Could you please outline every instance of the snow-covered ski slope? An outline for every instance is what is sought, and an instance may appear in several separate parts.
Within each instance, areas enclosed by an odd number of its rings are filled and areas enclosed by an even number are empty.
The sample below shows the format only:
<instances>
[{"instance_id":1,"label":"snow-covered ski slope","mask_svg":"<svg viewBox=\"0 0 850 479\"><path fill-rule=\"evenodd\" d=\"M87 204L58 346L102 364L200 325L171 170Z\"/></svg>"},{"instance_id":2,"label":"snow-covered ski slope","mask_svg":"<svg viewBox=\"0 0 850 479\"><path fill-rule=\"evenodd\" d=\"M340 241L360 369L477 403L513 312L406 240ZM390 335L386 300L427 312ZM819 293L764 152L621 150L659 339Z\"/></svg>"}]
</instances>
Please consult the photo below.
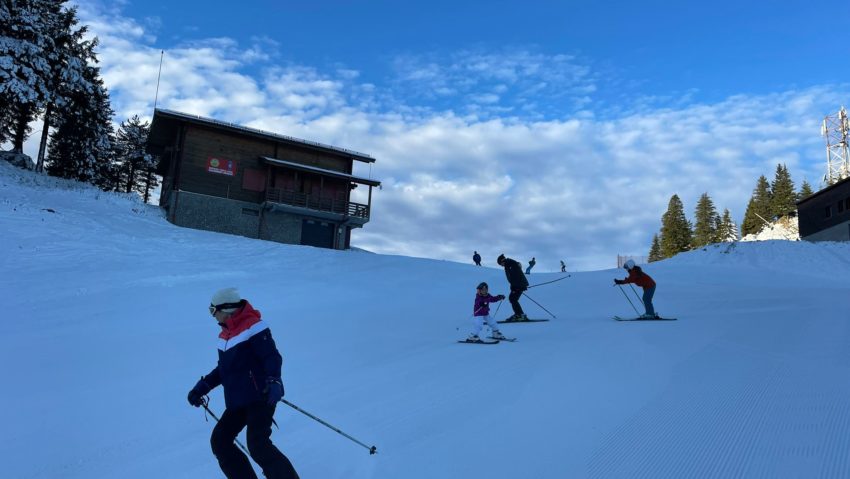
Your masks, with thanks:
<instances>
[{"instance_id":1,"label":"snow-covered ski slope","mask_svg":"<svg viewBox=\"0 0 850 479\"><path fill-rule=\"evenodd\" d=\"M167 223L156 208L116 195L21 171L0 162L0 293L4 314L0 346L2 389L0 396L0 478L222 478L207 441L214 423L185 401L189 388L215 365L217 328L207 311L210 295L219 287L238 286L268 320L284 357L285 398L379 450L377 456L282 404L275 415L280 426L272 436L304 478L843 478L850 477L850 259L850 245L776 241L707 247L645 268L658 281L657 310L679 321L621 323L610 318L634 314L611 279L625 275L615 270L575 273L568 279L527 292L558 317L546 323L502 326L517 342L477 348L455 342L466 335L476 284L489 281L492 294L506 293L503 271L450 262L283 245L175 227ZM532 273L531 284L559 278L559 273ZM220 390L213 393L211 407L218 413L224 408ZM525 308L534 318L547 315L525 299ZM497 311L500 320L509 314L507 303ZM528 256L534 252L508 251L507 255Z\"/></svg>"}]
</instances>

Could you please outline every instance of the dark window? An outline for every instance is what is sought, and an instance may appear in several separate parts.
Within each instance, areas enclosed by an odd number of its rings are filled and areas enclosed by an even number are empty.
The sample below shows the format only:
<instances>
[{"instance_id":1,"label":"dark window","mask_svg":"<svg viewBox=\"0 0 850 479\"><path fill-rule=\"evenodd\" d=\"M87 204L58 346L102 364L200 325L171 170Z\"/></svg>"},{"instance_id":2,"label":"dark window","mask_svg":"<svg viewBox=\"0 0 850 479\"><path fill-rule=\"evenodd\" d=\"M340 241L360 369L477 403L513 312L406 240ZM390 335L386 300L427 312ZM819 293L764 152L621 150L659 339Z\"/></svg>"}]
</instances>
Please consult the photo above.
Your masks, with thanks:
<instances>
[{"instance_id":1,"label":"dark window","mask_svg":"<svg viewBox=\"0 0 850 479\"><path fill-rule=\"evenodd\" d=\"M260 211L247 208L243 208L242 210L242 214L244 215L255 216L259 216L259 212Z\"/></svg>"},{"instance_id":2,"label":"dark window","mask_svg":"<svg viewBox=\"0 0 850 479\"><path fill-rule=\"evenodd\" d=\"M831 206L826 206L825 209L825 218L831 218L832 214L832 210Z\"/></svg>"},{"instance_id":3,"label":"dark window","mask_svg":"<svg viewBox=\"0 0 850 479\"><path fill-rule=\"evenodd\" d=\"M838 213L842 213L844 210L844 201L839 201L837 204L837 209Z\"/></svg>"},{"instance_id":4,"label":"dark window","mask_svg":"<svg viewBox=\"0 0 850 479\"><path fill-rule=\"evenodd\" d=\"M252 169L245 169L243 172L243 178L242 187L244 190L260 192L265 191L265 185L266 179L264 170Z\"/></svg>"},{"instance_id":5,"label":"dark window","mask_svg":"<svg viewBox=\"0 0 850 479\"><path fill-rule=\"evenodd\" d=\"M850 197L849 197L845 199L845 209L850 210Z\"/></svg>"}]
</instances>

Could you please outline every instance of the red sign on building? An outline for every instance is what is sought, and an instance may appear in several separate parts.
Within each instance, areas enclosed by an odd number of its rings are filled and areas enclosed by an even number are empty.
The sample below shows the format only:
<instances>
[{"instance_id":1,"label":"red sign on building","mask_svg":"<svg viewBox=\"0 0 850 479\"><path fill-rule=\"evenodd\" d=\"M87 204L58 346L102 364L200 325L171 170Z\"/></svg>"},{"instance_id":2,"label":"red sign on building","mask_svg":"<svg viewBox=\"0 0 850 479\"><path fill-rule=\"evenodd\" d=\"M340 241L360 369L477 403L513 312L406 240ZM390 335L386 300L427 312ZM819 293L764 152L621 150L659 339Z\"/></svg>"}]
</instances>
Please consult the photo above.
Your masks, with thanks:
<instances>
[{"instance_id":1,"label":"red sign on building","mask_svg":"<svg viewBox=\"0 0 850 479\"><path fill-rule=\"evenodd\" d=\"M207 165L207 171L212 173L223 174L229 176L234 176L236 171L236 165L234 161L230 160L226 160L218 158L213 157L209 157Z\"/></svg>"}]
</instances>

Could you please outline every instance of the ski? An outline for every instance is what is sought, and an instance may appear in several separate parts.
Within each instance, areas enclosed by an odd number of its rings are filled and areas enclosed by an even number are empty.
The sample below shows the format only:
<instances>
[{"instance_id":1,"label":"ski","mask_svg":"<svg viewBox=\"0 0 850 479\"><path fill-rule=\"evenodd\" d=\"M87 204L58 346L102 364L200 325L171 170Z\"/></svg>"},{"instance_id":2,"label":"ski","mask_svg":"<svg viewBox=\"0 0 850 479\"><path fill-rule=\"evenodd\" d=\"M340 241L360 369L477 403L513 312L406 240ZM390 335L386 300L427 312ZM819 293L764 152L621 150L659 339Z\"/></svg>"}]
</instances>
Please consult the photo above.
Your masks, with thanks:
<instances>
[{"instance_id":1,"label":"ski","mask_svg":"<svg viewBox=\"0 0 850 479\"><path fill-rule=\"evenodd\" d=\"M526 320L503 320L497 321L497 323L501 324L512 323L510 324L516 323L520 323L541 322L546 322L550 320L546 319L528 319Z\"/></svg>"},{"instance_id":2,"label":"ski","mask_svg":"<svg viewBox=\"0 0 850 479\"><path fill-rule=\"evenodd\" d=\"M463 340L459 340L458 343L473 344L487 344L485 345L493 344L497 344L501 341L497 340L489 341L479 340L475 341Z\"/></svg>"},{"instance_id":3,"label":"ski","mask_svg":"<svg viewBox=\"0 0 850 479\"><path fill-rule=\"evenodd\" d=\"M490 339L501 341L514 342L518 339L516 338L509 338L505 337L501 338L497 338L490 336L487 337Z\"/></svg>"},{"instance_id":4,"label":"ski","mask_svg":"<svg viewBox=\"0 0 850 479\"><path fill-rule=\"evenodd\" d=\"M678 318L662 318L664 317L646 318L639 317L635 318L623 318L615 315L612 319L619 321L674 321Z\"/></svg>"}]
</instances>

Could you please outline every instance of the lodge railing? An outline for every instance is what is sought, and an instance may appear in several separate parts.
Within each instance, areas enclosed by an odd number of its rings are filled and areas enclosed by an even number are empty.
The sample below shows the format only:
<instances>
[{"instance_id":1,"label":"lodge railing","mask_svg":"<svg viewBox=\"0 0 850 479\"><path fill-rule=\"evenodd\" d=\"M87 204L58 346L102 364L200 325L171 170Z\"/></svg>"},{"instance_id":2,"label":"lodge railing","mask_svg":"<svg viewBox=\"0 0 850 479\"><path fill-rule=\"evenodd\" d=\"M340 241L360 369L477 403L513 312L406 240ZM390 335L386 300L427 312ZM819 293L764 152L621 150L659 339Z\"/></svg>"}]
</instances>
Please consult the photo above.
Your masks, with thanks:
<instances>
[{"instance_id":1,"label":"lodge railing","mask_svg":"<svg viewBox=\"0 0 850 479\"><path fill-rule=\"evenodd\" d=\"M342 215L368 219L369 217L369 206L363 204L331 198L317 196L289 190L277 189L272 188L266 191L266 201L281 204L334 213Z\"/></svg>"}]
</instances>

